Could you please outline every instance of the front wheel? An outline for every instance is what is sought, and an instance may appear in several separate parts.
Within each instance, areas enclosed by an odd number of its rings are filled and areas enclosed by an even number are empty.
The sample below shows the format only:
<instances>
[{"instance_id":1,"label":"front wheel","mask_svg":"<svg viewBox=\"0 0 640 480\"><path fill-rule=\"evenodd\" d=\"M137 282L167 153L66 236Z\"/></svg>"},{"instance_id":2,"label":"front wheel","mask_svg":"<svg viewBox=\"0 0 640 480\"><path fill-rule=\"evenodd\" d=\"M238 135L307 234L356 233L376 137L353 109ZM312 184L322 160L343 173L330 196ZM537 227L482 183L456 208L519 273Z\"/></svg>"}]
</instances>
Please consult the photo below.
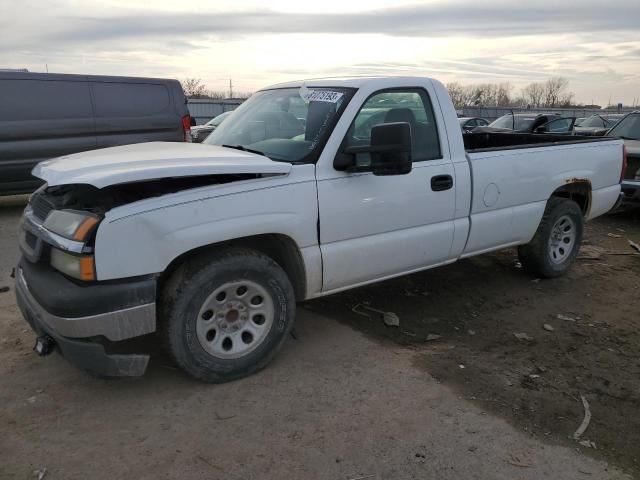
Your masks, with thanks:
<instances>
[{"instance_id":1,"label":"front wheel","mask_svg":"<svg viewBox=\"0 0 640 480\"><path fill-rule=\"evenodd\" d=\"M537 277L552 278L562 275L569 269L578 254L582 240L584 224L583 214L579 206L572 200L559 197L552 197L548 202L542 219L534 237L531 242L518 248L519 259L525 269Z\"/></svg>"},{"instance_id":2,"label":"front wheel","mask_svg":"<svg viewBox=\"0 0 640 480\"><path fill-rule=\"evenodd\" d=\"M267 365L281 347L293 325L295 314L295 299L293 289L287 276L280 266L270 258L256 251L240 248L234 248L197 257L189 261L173 275L163 291L163 316L165 340L169 350L178 365L192 376L205 381L217 383L236 379L252 374Z\"/></svg>"}]
</instances>

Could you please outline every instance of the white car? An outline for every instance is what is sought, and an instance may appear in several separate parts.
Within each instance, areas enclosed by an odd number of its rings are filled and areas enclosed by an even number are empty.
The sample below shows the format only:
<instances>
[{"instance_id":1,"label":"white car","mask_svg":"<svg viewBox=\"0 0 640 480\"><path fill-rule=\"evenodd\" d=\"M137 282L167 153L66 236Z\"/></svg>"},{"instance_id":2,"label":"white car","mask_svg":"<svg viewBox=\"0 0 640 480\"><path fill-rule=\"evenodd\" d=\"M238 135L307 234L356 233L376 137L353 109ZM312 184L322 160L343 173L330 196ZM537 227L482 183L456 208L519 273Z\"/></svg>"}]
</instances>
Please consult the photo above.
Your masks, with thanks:
<instances>
[{"instance_id":1,"label":"white car","mask_svg":"<svg viewBox=\"0 0 640 480\"><path fill-rule=\"evenodd\" d=\"M608 212L619 199L623 160L623 140L603 138L580 139L564 136L503 133L488 133L463 139L456 113L443 84L428 78L391 77L311 80L281 84L259 91L242 105L201 144L151 143L118 147L71 155L39 164L32 173L48 183L32 196L22 219L21 259L15 273L18 306L38 336L37 350L44 355L56 347L71 362L100 376L142 375L149 355L127 349L131 342L119 342L159 331L176 363L193 377L217 383L245 376L266 366L285 341L296 317L296 302L446 264L494 250L517 246L523 266L536 277L552 278L565 273L575 259L581 243L584 221Z\"/></svg>"}]
</instances>

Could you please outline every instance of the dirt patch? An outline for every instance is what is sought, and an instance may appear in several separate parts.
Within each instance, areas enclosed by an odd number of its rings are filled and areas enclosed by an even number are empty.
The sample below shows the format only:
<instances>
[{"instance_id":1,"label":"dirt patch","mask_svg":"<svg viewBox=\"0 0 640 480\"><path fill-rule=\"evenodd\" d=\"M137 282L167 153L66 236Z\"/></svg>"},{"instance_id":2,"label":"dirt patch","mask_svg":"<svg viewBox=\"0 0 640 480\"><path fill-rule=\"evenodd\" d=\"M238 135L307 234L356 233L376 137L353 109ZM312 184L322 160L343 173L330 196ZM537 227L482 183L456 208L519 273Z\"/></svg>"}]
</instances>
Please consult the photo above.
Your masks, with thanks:
<instances>
[{"instance_id":1,"label":"dirt patch","mask_svg":"<svg viewBox=\"0 0 640 480\"><path fill-rule=\"evenodd\" d=\"M640 474L640 279L640 256L634 256L627 239L640 243L639 213L628 212L602 218L588 224L581 257L566 277L552 280L536 280L522 271L515 251L511 250L469 259L453 265L347 292L307 303L308 308L339 319L378 339L389 339L416 349L416 363L442 382L452 386L462 395L538 438L554 443L568 444L597 457L605 458L635 474ZM590 425L580 439L593 442L596 447L581 445L571 437L583 420L584 413L581 395L588 401L592 415ZM401 319L398 327L385 326L381 314L368 310L370 318L353 312L352 308L359 304L394 313Z\"/></svg>"}]
</instances>

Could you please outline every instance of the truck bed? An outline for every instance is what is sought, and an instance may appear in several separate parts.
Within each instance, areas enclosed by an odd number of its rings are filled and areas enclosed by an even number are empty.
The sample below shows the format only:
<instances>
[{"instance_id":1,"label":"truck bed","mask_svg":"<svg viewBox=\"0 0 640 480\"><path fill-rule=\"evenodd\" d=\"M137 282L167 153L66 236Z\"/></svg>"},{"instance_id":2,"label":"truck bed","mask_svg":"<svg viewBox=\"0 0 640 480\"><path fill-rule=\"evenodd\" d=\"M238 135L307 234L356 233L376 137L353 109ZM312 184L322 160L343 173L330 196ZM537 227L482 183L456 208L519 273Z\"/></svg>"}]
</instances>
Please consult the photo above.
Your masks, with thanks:
<instances>
[{"instance_id":1,"label":"truck bed","mask_svg":"<svg viewBox=\"0 0 640 480\"><path fill-rule=\"evenodd\" d=\"M611 141L612 139L608 137L576 136L569 135L518 133L480 132L482 133L466 133L462 135L466 152L477 152L527 148L556 145L561 145Z\"/></svg>"}]
</instances>

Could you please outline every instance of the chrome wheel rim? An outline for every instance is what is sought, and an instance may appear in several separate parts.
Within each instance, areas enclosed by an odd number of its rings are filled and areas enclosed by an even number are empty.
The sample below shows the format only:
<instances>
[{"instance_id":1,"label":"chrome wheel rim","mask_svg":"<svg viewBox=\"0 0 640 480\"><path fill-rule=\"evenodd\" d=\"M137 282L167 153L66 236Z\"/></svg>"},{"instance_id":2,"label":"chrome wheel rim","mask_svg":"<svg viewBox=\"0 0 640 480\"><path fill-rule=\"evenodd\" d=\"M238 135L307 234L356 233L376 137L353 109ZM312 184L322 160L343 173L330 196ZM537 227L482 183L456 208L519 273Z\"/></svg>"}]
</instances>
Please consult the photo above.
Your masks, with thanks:
<instances>
[{"instance_id":1,"label":"chrome wheel rim","mask_svg":"<svg viewBox=\"0 0 640 480\"><path fill-rule=\"evenodd\" d=\"M200 344L207 353L217 358L230 359L242 357L256 349L265 339L274 321L275 312L273 299L262 286L252 281L244 280L225 283L213 291L204 302L198 313L196 332Z\"/></svg>"},{"instance_id":2,"label":"chrome wheel rim","mask_svg":"<svg viewBox=\"0 0 640 480\"><path fill-rule=\"evenodd\" d=\"M550 236L548 246L550 261L555 264L561 264L570 256L575 244L576 238L576 226L574 221L569 216L565 215L559 218L553 225Z\"/></svg>"}]
</instances>

